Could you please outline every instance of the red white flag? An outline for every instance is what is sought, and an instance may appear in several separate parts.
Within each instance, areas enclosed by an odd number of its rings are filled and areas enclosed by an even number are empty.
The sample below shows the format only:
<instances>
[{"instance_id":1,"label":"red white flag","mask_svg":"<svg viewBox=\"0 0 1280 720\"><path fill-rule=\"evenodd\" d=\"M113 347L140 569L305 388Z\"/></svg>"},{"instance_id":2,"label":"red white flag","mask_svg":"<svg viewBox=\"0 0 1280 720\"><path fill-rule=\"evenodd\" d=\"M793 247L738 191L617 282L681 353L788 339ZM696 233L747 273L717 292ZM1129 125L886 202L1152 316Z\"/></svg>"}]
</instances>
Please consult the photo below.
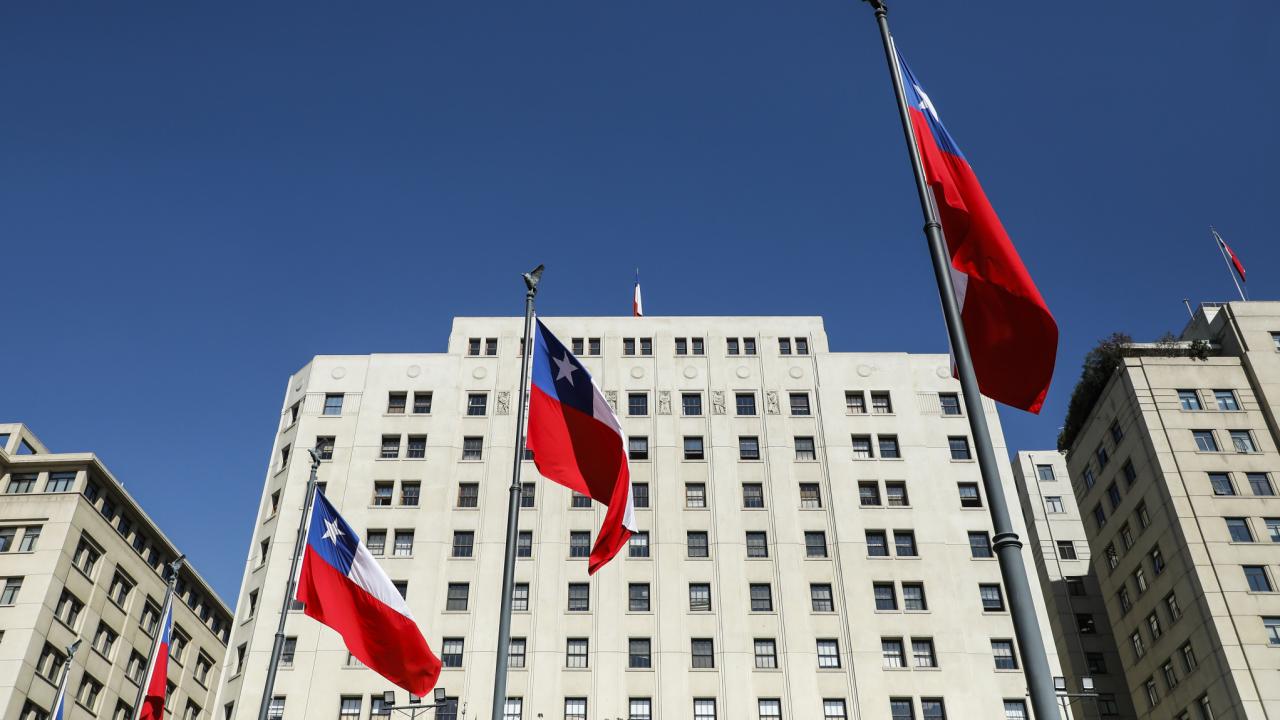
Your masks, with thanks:
<instances>
[{"instance_id":1,"label":"red white flag","mask_svg":"<svg viewBox=\"0 0 1280 720\"><path fill-rule=\"evenodd\" d=\"M643 316L643 312L641 290L638 272L637 270L633 298L633 317L639 317Z\"/></svg>"},{"instance_id":2,"label":"red white flag","mask_svg":"<svg viewBox=\"0 0 1280 720\"><path fill-rule=\"evenodd\" d=\"M1212 231L1221 249L1229 258L1242 283L1246 281L1246 274L1244 266L1236 254L1215 229Z\"/></svg>"}]
</instances>

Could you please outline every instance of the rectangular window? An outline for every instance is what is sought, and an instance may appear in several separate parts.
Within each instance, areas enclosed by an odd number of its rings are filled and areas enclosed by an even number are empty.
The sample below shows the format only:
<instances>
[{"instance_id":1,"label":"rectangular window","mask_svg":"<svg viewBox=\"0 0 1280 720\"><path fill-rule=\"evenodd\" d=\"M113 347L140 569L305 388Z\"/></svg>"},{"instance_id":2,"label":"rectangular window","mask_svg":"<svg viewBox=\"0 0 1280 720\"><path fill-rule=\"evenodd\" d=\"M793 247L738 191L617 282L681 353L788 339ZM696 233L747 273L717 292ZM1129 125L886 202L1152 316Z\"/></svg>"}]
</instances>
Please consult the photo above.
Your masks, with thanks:
<instances>
[{"instance_id":1,"label":"rectangular window","mask_svg":"<svg viewBox=\"0 0 1280 720\"><path fill-rule=\"evenodd\" d=\"M1005 720L1027 720L1028 716L1025 700L1004 700Z\"/></svg>"},{"instance_id":2,"label":"rectangular window","mask_svg":"<svg viewBox=\"0 0 1280 720\"><path fill-rule=\"evenodd\" d=\"M2 590L0 590L0 606L10 606L16 604L17 597L22 585L23 577L8 577L4 579L4 585Z\"/></svg>"},{"instance_id":3,"label":"rectangular window","mask_svg":"<svg viewBox=\"0 0 1280 720\"><path fill-rule=\"evenodd\" d=\"M447 587L447 592L446 611L465 611L468 609L469 597L469 583L449 583Z\"/></svg>"},{"instance_id":4,"label":"rectangular window","mask_svg":"<svg viewBox=\"0 0 1280 720\"><path fill-rule=\"evenodd\" d=\"M694 460L699 461L705 458L704 451L703 436L684 436L683 441L684 460Z\"/></svg>"},{"instance_id":5,"label":"rectangular window","mask_svg":"<svg viewBox=\"0 0 1280 720\"><path fill-rule=\"evenodd\" d=\"M591 544L589 531L571 531L569 545L569 558L585 558L589 557Z\"/></svg>"},{"instance_id":6,"label":"rectangular window","mask_svg":"<svg viewBox=\"0 0 1280 720\"><path fill-rule=\"evenodd\" d=\"M467 399L467 416L476 417L487 416L487 393L469 393Z\"/></svg>"},{"instance_id":7,"label":"rectangular window","mask_svg":"<svg viewBox=\"0 0 1280 720\"><path fill-rule=\"evenodd\" d=\"M415 392L413 395L413 414L430 414L432 405L432 392Z\"/></svg>"},{"instance_id":8,"label":"rectangular window","mask_svg":"<svg viewBox=\"0 0 1280 720\"><path fill-rule=\"evenodd\" d=\"M865 507L874 506L879 506L882 504L878 485L875 481L864 481L859 483L859 497L860 505Z\"/></svg>"},{"instance_id":9,"label":"rectangular window","mask_svg":"<svg viewBox=\"0 0 1280 720\"><path fill-rule=\"evenodd\" d=\"M808 393L802 392L793 392L789 394L791 416L808 416L811 414L809 397Z\"/></svg>"},{"instance_id":10,"label":"rectangular window","mask_svg":"<svg viewBox=\"0 0 1280 720\"><path fill-rule=\"evenodd\" d=\"M1122 467L1122 472L1125 479L1127 487L1132 488L1137 479L1137 472L1131 460L1127 460Z\"/></svg>"},{"instance_id":11,"label":"rectangular window","mask_svg":"<svg viewBox=\"0 0 1280 720\"><path fill-rule=\"evenodd\" d=\"M702 397L700 393L682 393L681 399L682 405L682 414L689 417L702 416Z\"/></svg>"},{"instance_id":12,"label":"rectangular window","mask_svg":"<svg viewBox=\"0 0 1280 720\"><path fill-rule=\"evenodd\" d=\"M774 698L762 698L758 700L758 714L759 720L782 720L781 707L780 699Z\"/></svg>"},{"instance_id":13,"label":"rectangular window","mask_svg":"<svg viewBox=\"0 0 1280 720\"><path fill-rule=\"evenodd\" d=\"M1273 592L1273 587L1265 566L1256 566L1247 565L1242 566L1250 592Z\"/></svg>"},{"instance_id":14,"label":"rectangular window","mask_svg":"<svg viewBox=\"0 0 1280 720\"><path fill-rule=\"evenodd\" d=\"M462 667L463 663L464 639L460 638L444 638L442 641L440 658L442 662L442 666L448 668L458 668Z\"/></svg>"},{"instance_id":15,"label":"rectangular window","mask_svg":"<svg viewBox=\"0 0 1280 720\"><path fill-rule=\"evenodd\" d=\"M861 391L846 391L845 395L846 405L846 410L848 414L866 414L867 410L864 393Z\"/></svg>"},{"instance_id":16,"label":"rectangular window","mask_svg":"<svg viewBox=\"0 0 1280 720\"><path fill-rule=\"evenodd\" d=\"M765 507L762 484L758 483L743 483L742 487L743 499L743 507L750 509L757 509Z\"/></svg>"},{"instance_id":17,"label":"rectangular window","mask_svg":"<svg viewBox=\"0 0 1280 720\"><path fill-rule=\"evenodd\" d=\"M649 583L630 583L628 587L628 610L632 612L650 612L650 587Z\"/></svg>"},{"instance_id":18,"label":"rectangular window","mask_svg":"<svg viewBox=\"0 0 1280 720\"><path fill-rule=\"evenodd\" d=\"M957 393L940 393L939 398L941 410L943 416L962 416L962 411L960 401Z\"/></svg>"},{"instance_id":19,"label":"rectangular window","mask_svg":"<svg viewBox=\"0 0 1280 720\"><path fill-rule=\"evenodd\" d=\"M1053 514L1058 514L1067 512L1061 496L1045 496L1046 512Z\"/></svg>"},{"instance_id":20,"label":"rectangular window","mask_svg":"<svg viewBox=\"0 0 1280 720\"><path fill-rule=\"evenodd\" d=\"M526 612L529 610L529 583L517 583L513 586L512 595L512 601L513 611Z\"/></svg>"},{"instance_id":21,"label":"rectangular window","mask_svg":"<svg viewBox=\"0 0 1280 720\"><path fill-rule=\"evenodd\" d=\"M635 508L640 509L650 508L649 495L649 484L641 482L633 482L632 486L633 502Z\"/></svg>"},{"instance_id":22,"label":"rectangular window","mask_svg":"<svg viewBox=\"0 0 1280 720\"><path fill-rule=\"evenodd\" d=\"M1013 640L1005 639L992 639L991 644L992 650L995 661L995 666L997 669L1016 670L1018 666L1014 650Z\"/></svg>"},{"instance_id":23,"label":"rectangular window","mask_svg":"<svg viewBox=\"0 0 1280 720\"><path fill-rule=\"evenodd\" d=\"M1246 474L1252 493L1256 496L1271 496L1276 495L1268 474L1263 472L1251 472Z\"/></svg>"},{"instance_id":24,"label":"rectangular window","mask_svg":"<svg viewBox=\"0 0 1280 720\"><path fill-rule=\"evenodd\" d=\"M706 489L705 483L686 483L686 508L691 509L703 509L707 508Z\"/></svg>"},{"instance_id":25,"label":"rectangular window","mask_svg":"<svg viewBox=\"0 0 1280 720\"><path fill-rule=\"evenodd\" d=\"M710 585L706 583L689 583L689 608L691 612L710 612L711 608L711 596Z\"/></svg>"},{"instance_id":26,"label":"rectangular window","mask_svg":"<svg viewBox=\"0 0 1280 720\"><path fill-rule=\"evenodd\" d=\"M505 700L503 712L503 720L523 720L523 703L522 698L517 698L509 697Z\"/></svg>"},{"instance_id":27,"label":"rectangular window","mask_svg":"<svg viewBox=\"0 0 1280 720\"><path fill-rule=\"evenodd\" d=\"M951 460L971 460L972 458L968 438L963 436L954 436L948 438Z\"/></svg>"},{"instance_id":28,"label":"rectangular window","mask_svg":"<svg viewBox=\"0 0 1280 720\"><path fill-rule=\"evenodd\" d=\"M1202 410L1202 406L1197 391L1193 389L1181 389L1177 391L1181 409L1186 410L1197 411Z\"/></svg>"},{"instance_id":29,"label":"rectangular window","mask_svg":"<svg viewBox=\"0 0 1280 720\"><path fill-rule=\"evenodd\" d=\"M589 644L587 638L568 638L566 645L566 667L573 669L584 669L589 666L588 657L588 650Z\"/></svg>"},{"instance_id":30,"label":"rectangular window","mask_svg":"<svg viewBox=\"0 0 1280 720\"><path fill-rule=\"evenodd\" d=\"M759 440L757 436L739 436L739 450L740 460L760 460L760 453Z\"/></svg>"},{"instance_id":31,"label":"rectangular window","mask_svg":"<svg viewBox=\"0 0 1280 720\"><path fill-rule=\"evenodd\" d=\"M26 494L34 491L37 475L35 474L12 474L6 490L6 494Z\"/></svg>"},{"instance_id":32,"label":"rectangular window","mask_svg":"<svg viewBox=\"0 0 1280 720\"><path fill-rule=\"evenodd\" d=\"M756 397L754 393L748 392L739 392L735 394L735 402L736 414L739 416L754 416L757 414Z\"/></svg>"},{"instance_id":33,"label":"rectangular window","mask_svg":"<svg viewBox=\"0 0 1280 720\"><path fill-rule=\"evenodd\" d=\"M883 667L891 669L901 669L906 667L905 654L903 643L901 638L882 638L881 642L882 648L882 657Z\"/></svg>"},{"instance_id":34,"label":"rectangular window","mask_svg":"<svg viewBox=\"0 0 1280 720\"><path fill-rule=\"evenodd\" d=\"M629 539L628 550L629 557L636 558L650 558L649 541L648 531L642 531L632 534Z\"/></svg>"},{"instance_id":35,"label":"rectangular window","mask_svg":"<svg viewBox=\"0 0 1280 720\"><path fill-rule=\"evenodd\" d=\"M474 531L454 531L453 536L452 556L456 558L468 558L473 557L474 547Z\"/></svg>"},{"instance_id":36,"label":"rectangular window","mask_svg":"<svg viewBox=\"0 0 1280 720\"><path fill-rule=\"evenodd\" d=\"M1219 448L1215 434L1212 430L1192 430L1194 440L1198 451L1203 452L1219 452Z\"/></svg>"},{"instance_id":37,"label":"rectangular window","mask_svg":"<svg viewBox=\"0 0 1280 720\"><path fill-rule=\"evenodd\" d=\"M628 438L628 451L629 459L634 460L649 460L649 445L647 436L633 436Z\"/></svg>"},{"instance_id":38,"label":"rectangular window","mask_svg":"<svg viewBox=\"0 0 1280 720\"><path fill-rule=\"evenodd\" d=\"M648 401L648 393L638 392L640 393L628 393L628 416L646 416L649 414Z\"/></svg>"},{"instance_id":39,"label":"rectangular window","mask_svg":"<svg viewBox=\"0 0 1280 720\"><path fill-rule=\"evenodd\" d=\"M815 442L813 437L803 436L794 437L796 457L796 461L812 461L817 459L816 456Z\"/></svg>"},{"instance_id":40,"label":"rectangular window","mask_svg":"<svg viewBox=\"0 0 1280 720\"><path fill-rule=\"evenodd\" d=\"M760 669L774 669L778 668L776 642L774 639L762 639L758 638L754 640L754 646L755 668Z\"/></svg>"},{"instance_id":41,"label":"rectangular window","mask_svg":"<svg viewBox=\"0 0 1280 720\"><path fill-rule=\"evenodd\" d=\"M914 720L914 708L912 698L890 698L890 716L891 720Z\"/></svg>"},{"instance_id":42,"label":"rectangular window","mask_svg":"<svg viewBox=\"0 0 1280 720\"><path fill-rule=\"evenodd\" d=\"M1268 617L1264 616L1262 619L1264 630L1269 645L1274 646L1280 646L1280 617Z\"/></svg>"},{"instance_id":43,"label":"rectangular window","mask_svg":"<svg viewBox=\"0 0 1280 720\"><path fill-rule=\"evenodd\" d=\"M1247 430L1231 430L1230 435L1234 449L1238 453L1254 453L1258 452L1257 448L1254 442L1251 432Z\"/></svg>"},{"instance_id":44,"label":"rectangular window","mask_svg":"<svg viewBox=\"0 0 1280 720\"><path fill-rule=\"evenodd\" d=\"M418 506L420 497L420 483L416 481L401 481L401 498L400 502L402 506L413 507Z\"/></svg>"},{"instance_id":45,"label":"rectangular window","mask_svg":"<svg viewBox=\"0 0 1280 720\"><path fill-rule=\"evenodd\" d=\"M1280 518L1265 518L1264 520L1269 539L1274 543L1280 543Z\"/></svg>"},{"instance_id":46,"label":"rectangular window","mask_svg":"<svg viewBox=\"0 0 1280 720\"><path fill-rule=\"evenodd\" d=\"M380 459L394 459L399 458L401 437L398 435L384 435L381 440Z\"/></svg>"},{"instance_id":47,"label":"rectangular window","mask_svg":"<svg viewBox=\"0 0 1280 720\"><path fill-rule=\"evenodd\" d=\"M652 644L650 638L630 638L628 644L628 667L634 669L648 669L652 667Z\"/></svg>"},{"instance_id":48,"label":"rectangular window","mask_svg":"<svg viewBox=\"0 0 1280 720\"><path fill-rule=\"evenodd\" d=\"M389 392L388 399L387 414L404 414L406 409L407 401L407 393L403 392Z\"/></svg>"},{"instance_id":49,"label":"rectangular window","mask_svg":"<svg viewBox=\"0 0 1280 720\"><path fill-rule=\"evenodd\" d=\"M517 536L517 545L516 554L517 558L532 558L532 543L533 545L532 531L528 530L520 530Z\"/></svg>"},{"instance_id":50,"label":"rectangular window","mask_svg":"<svg viewBox=\"0 0 1280 720\"><path fill-rule=\"evenodd\" d=\"M570 507L574 509L588 509L592 507L592 500L590 496L582 494L574 490L571 494L571 503Z\"/></svg>"},{"instance_id":51,"label":"rectangular window","mask_svg":"<svg viewBox=\"0 0 1280 720\"><path fill-rule=\"evenodd\" d=\"M977 483L958 483L958 487L961 507L966 508L978 508L982 507L982 503Z\"/></svg>"},{"instance_id":52,"label":"rectangular window","mask_svg":"<svg viewBox=\"0 0 1280 720\"><path fill-rule=\"evenodd\" d=\"M779 354L782 355L788 355L792 354L791 342L790 338L782 338L778 338Z\"/></svg>"},{"instance_id":53,"label":"rectangular window","mask_svg":"<svg viewBox=\"0 0 1280 720\"><path fill-rule=\"evenodd\" d=\"M989 558L993 557L993 553L989 533L984 531L980 532L969 532L968 535L971 552L971 556L975 558Z\"/></svg>"},{"instance_id":54,"label":"rectangular window","mask_svg":"<svg viewBox=\"0 0 1280 720\"><path fill-rule=\"evenodd\" d=\"M394 490L394 483L390 481L378 481L374 483L373 501L373 505L379 507L386 507L392 505Z\"/></svg>"},{"instance_id":55,"label":"rectangular window","mask_svg":"<svg viewBox=\"0 0 1280 720\"><path fill-rule=\"evenodd\" d=\"M984 612L1003 612L1005 608L1000 584L979 584L980 596Z\"/></svg>"},{"instance_id":56,"label":"rectangular window","mask_svg":"<svg viewBox=\"0 0 1280 720\"><path fill-rule=\"evenodd\" d=\"M873 585L873 593L875 604L875 609L881 611L896 611L898 607L895 586L890 582L875 582Z\"/></svg>"},{"instance_id":57,"label":"rectangular window","mask_svg":"<svg viewBox=\"0 0 1280 720\"><path fill-rule=\"evenodd\" d=\"M675 354L679 356L686 355L688 354L688 348L687 339L683 338L675 338L674 342L675 344Z\"/></svg>"},{"instance_id":58,"label":"rectangular window","mask_svg":"<svg viewBox=\"0 0 1280 720\"><path fill-rule=\"evenodd\" d=\"M851 439L854 459L873 459L874 455L872 449L871 437L867 435L852 435Z\"/></svg>"},{"instance_id":59,"label":"rectangular window","mask_svg":"<svg viewBox=\"0 0 1280 720\"><path fill-rule=\"evenodd\" d=\"M1238 411L1240 408L1234 391L1228 389L1224 390L1213 390L1218 411Z\"/></svg>"},{"instance_id":60,"label":"rectangular window","mask_svg":"<svg viewBox=\"0 0 1280 720\"><path fill-rule=\"evenodd\" d=\"M344 395L340 393L331 393L325 395L322 413L327 416L337 416L342 414L343 401Z\"/></svg>"},{"instance_id":61,"label":"rectangular window","mask_svg":"<svg viewBox=\"0 0 1280 720\"><path fill-rule=\"evenodd\" d=\"M754 338L743 338L743 354L753 356L757 354L756 339Z\"/></svg>"},{"instance_id":62,"label":"rectangular window","mask_svg":"<svg viewBox=\"0 0 1280 720\"><path fill-rule=\"evenodd\" d=\"M810 585L811 605L812 612L834 612L834 603L832 585L825 583L814 583Z\"/></svg>"},{"instance_id":63,"label":"rectangular window","mask_svg":"<svg viewBox=\"0 0 1280 720\"><path fill-rule=\"evenodd\" d=\"M871 402L873 414L892 414L893 410L889 392L871 392Z\"/></svg>"},{"instance_id":64,"label":"rectangular window","mask_svg":"<svg viewBox=\"0 0 1280 720\"><path fill-rule=\"evenodd\" d=\"M806 557L813 558L824 558L828 557L825 531L807 531L804 533L806 550Z\"/></svg>"},{"instance_id":65,"label":"rectangular window","mask_svg":"<svg viewBox=\"0 0 1280 720\"><path fill-rule=\"evenodd\" d=\"M871 557L888 557L890 554L888 548L886 531L880 530L867 530L865 533L867 548L867 554Z\"/></svg>"},{"instance_id":66,"label":"rectangular window","mask_svg":"<svg viewBox=\"0 0 1280 720\"><path fill-rule=\"evenodd\" d=\"M878 441L879 451L881 459L897 459L901 457L897 435L878 435Z\"/></svg>"},{"instance_id":67,"label":"rectangular window","mask_svg":"<svg viewBox=\"0 0 1280 720\"><path fill-rule=\"evenodd\" d=\"M590 586L586 583L570 583L568 586L568 602L567 609L571 612L588 612L590 609Z\"/></svg>"},{"instance_id":68,"label":"rectangular window","mask_svg":"<svg viewBox=\"0 0 1280 720\"><path fill-rule=\"evenodd\" d=\"M1074 541L1068 540L1057 541L1057 550L1060 559L1067 560L1073 560L1078 559L1074 544Z\"/></svg>"},{"instance_id":69,"label":"rectangular window","mask_svg":"<svg viewBox=\"0 0 1280 720\"><path fill-rule=\"evenodd\" d=\"M1225 518L1225 522L1232 542L1253 542L1254 540L1246 518Z\"/></svg>"},{"instance_id":70,"label":"rectangular window","mask_svg":"<svg viewBox=\"0 0 1280 720\"><path fill-rule=\"evenodd\" d=\"M912 649L914 666L920 668L934 668L938 667L933 640L929 638L912 638Z\"/></svg>"},{"instance_id":71,"label":"rectangular window","mask_svg":"<svg viewBox=\"0 0 1280 720\"><path fill-rule=\"evenodd\" d=\"M905 507L909 505L909 502L904 481L886 481L885 486L886 498L888 506L893 507Z\"/></svg>"},{"instance_id":72,"label":"rectangular window","mask_svg":"<svg viewBox=\"0 0 1280 720\"><path fill-rule=\"evenodd\" d=\"M1236 494L1235 490L1228 473L1218 472L1210 472L1208 474L1214 494L1220 496L1232 496Z\"/></svg>"},{"instance_id":73,"label":"rectangular window","mask_svg":"<svg viewBox=\"0 0 1280 720\"><path fill-rule=\"evenodd\" d=\"M841 663L838 642L836 639L817 639L818 667L822 669L832 669L841 667Z\"/></svg>"},{"instance_id":74,"label":"rectangular window","mask_svg":"<svg viewBox=\"0 0 1280 720\"><path fill-rule=\"evenodd\" d=\"M750 601L750 607L752 612L773 612L773 607L771 587L769 583L753 583L749 585Z\"/></svg>"},{"instance_id":75,"label":"rectangular window","mask_svg":"<svg viewBox=\"0 0 1280 720\"><path fill-rule=\"evenodd\" d=\"M925 611L928 609L923 584L912 582L902 582L903 607L905 611Z\"/></svg>"},{"instance_id":76,"label":"rectangular window","mask_svg":"<svg viewBox=\"0 0 1280 720\"><path fill-rule=\"evenodd\" d=\"M895 554L900 557L913 557L918 556L914 532L909 530L894 530Z\"/></svg>"},{"instance_id":77,"label":"rectangular window","mask_svg":"<svg viewBox=\"0 0 1280 720\"><path fill-rule=\"evenodd\" d=\"M748 558L768 558L768 551L767 534L763 531L748 531L746 534L746 552ZM690 556L694 557L691 547Z\"/></svg>"},{"instance_id":78,"label":"rectangular window","mask_svg":"<svg viewBox=\"0 0 1280 720\"><path fill-rule=\"evenodd\" d=\"M691 558L705 558L709 557L708 533L704 531L689 531L687 534L687 555Z\"/></svg>"},{"instance_id":79,"label":"rectangular window","mask_svg":"<svg viewBox=\"0 0 1280 720\"><path fill-rule=\"evenodd\" d=\"M693 355L704 355L705 353L704 339L700 337L690 338L690 344Z\"/></svg>"},{"instance_id":80,"label":"rectangular window","mask_svg":"<svg viewBox=\"0 0 1280 720\"><path fill-rule=\"evenodd\" d=\"M76 472L50 472L46 487L46 492L66 492L71 491L75 481L76 476Z\"/></svg>"},{"instance_id":81,"label":"rectangular window","mask_svg":"<svg viewBox=\"0 0 1280 720\"><path fill-rule=\"evenodd\" d=\"M508 651L508 665L512 668L523 668L526 666L527 644L526 638L520 637L512 637L509 642Z\"/></svg>"},{"instance_id":82,"label":"rectangular window","mask_svg":"<svg viewBox=\"0 0 1280 720\"><path fill-rule=\"evenodd\" d=\"M715 668L714 659L713 640L708 638L696 638L691 640L692 668Z\"/></svg>"},{"instance_id":83,"label":"rectangular window","mask_svg":"<svg viewBox=\"0 0 1280 720\"><path fill-rule=\"evenodd\" d=\"M462 508L473 508L478 507L478 483L460 483L458 492L457 507Z\"/></svg>"},{"instance_id":84,"label":"rectangular window","mask_svg":"<svg viewBox=\"0 0 1280 720\"><path fill-rule=\"evenodd\" d=\"M820 489L817 483L800 483L801 509L818 509L822 508L822 503Z\"/></svg>"},{"instance_id":85,"label":"rectangular window","mask_svg":"<svg viewBox=\"0 0 1280 720\"><path fill-rule=\"evenodd\" d=\"M477 436L468 436L463 439L462 461L478 461L482 459L483 449L483 437Z\"/></svg>"}]
</instances>

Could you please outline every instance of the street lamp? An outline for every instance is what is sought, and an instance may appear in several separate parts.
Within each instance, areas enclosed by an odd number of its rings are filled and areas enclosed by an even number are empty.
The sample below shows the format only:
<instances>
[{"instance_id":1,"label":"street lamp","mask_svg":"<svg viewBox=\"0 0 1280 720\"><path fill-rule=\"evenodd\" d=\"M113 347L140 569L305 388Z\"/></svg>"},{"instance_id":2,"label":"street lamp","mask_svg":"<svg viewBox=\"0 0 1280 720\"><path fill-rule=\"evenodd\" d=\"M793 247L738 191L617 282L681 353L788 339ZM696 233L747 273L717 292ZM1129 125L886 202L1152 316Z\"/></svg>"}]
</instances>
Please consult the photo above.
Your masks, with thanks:
<instances>
[{"instance_id":1,"label":"street lamp","mask_svg":"<svg viewBox=\"0 0 1280 720\"><path fill-rule=\"evenodd\" d=\"M1069 717L1068 706L1077 699L1086 698L1096 698L1100 695L1094 690L1094 679L1090 676L1084 676L1080 678L1081 692L1075 693L1069 692L1066 679L1062 676L1055 676L1053 680L1055 691L1062 707L1064 717Z\"/></svg>"},{"instance_id":2,"label":"street lamp","mask_svg":"<svg viewBox=\"0 0 1280 720\"><path fill-rule=\"evenodd\" d=\"M420 704L420 698L410 695L410 705L395 706L395 692L391 690L385 691L383 695L383 710L403 712L412 719L417 717L418 713L433 710L440 710L448 705L446 688L436 687L433 692L433 703L426 705Z\"/></svg>"}]
</instances>

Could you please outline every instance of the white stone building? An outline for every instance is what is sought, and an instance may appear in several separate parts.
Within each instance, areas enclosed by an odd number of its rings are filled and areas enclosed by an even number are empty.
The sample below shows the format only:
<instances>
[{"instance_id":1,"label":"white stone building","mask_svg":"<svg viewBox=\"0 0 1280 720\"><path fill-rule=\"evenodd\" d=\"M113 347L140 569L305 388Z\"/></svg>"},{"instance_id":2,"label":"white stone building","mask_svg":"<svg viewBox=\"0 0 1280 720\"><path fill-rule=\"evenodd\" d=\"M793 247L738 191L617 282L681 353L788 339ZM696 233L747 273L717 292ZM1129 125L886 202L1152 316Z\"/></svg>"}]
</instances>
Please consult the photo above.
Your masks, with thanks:
<instances>
[{"instance_id":1,"label":"white stone building","mask_svg":"<svg viewBox=\"0 0 1280 720\"><path fill-rule=\"evenodd\" d=\"M996 560L990 550L991 522L947 355L830 352L821 319L814 317L544 318L551 330L572 346L616 408L629 439L642 535L592 579L584 556L605 511L581 504L526 463L507 718L651 720L1027 717L1026 689ZM320 446L326 458L318 474L327 494L403 588L418 622L447 665L440 680L452 702L439 718L489 718L520 357L521 318L457 318L445 353L318 356L289 379L245 570L219 705L226 718L256 718L309 470L305 448ZM297 612L288 620L286 664L276 684L273 715L285 718L381 718L386 681L351 662L338 635ZM987 402L997 454L1005 452L998 416ZM1054 652L1043 600L1036 599L1046 645ZM1009 504L1017 498L1009 468L1003 467Z\"/></svg>"}]
</instances>

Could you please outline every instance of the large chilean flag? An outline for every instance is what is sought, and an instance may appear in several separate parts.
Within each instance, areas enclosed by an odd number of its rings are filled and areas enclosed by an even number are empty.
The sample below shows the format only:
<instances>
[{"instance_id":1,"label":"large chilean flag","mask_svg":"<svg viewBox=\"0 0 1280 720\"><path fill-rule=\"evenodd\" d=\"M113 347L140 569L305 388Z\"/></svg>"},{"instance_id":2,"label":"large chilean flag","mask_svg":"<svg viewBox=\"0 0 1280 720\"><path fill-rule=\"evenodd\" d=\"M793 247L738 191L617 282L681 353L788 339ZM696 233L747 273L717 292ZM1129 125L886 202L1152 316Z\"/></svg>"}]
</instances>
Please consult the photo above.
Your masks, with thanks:
<instances>
[{"instance_id":1,"label":"large chilean flag","mask_svg":"<svg viewBox=\"0 0 1280 720\"><path fill-rule=\"evenodd\" d=\"M933 191L951 258L952 274L962 312L962 319L981 392L999 402L1038 414L1051 381L1056 357L1058 327L961 150L941 122L935 107L901 56L897 55L913 128L929 185Z\"/></svg>"},{"instance_id":2,"label":"large chilean flag","mask_svg":"<svg viewBox=\"0 0 1280 720\"><path fill-rule=\"evenodd\" d=\"M616 554L637 529L627 457L627 442L617 418L586 369L538 319L534 336L527 445L534 454L534 461L541 475L609 506L590 556L588 570L592 575Z\"/></svg>"},{"instance_id":3,"label":"large chilean flag","mask_svg":"<svg viewBox=\"0 0 1280 720\"><path fill-rule=\"evenodd\" d=\"M164 707L167 689L167 676L173 620L173 594L171 593L162 611L159 626L159 638L154 650L154 654L149 660L144 679L145 692L135 716L138 720L162 720L164 716Z\"/></svg>"},{"instance_id":4,"label":"large chilean flag","mask_svg":"<svg viewBox=\"0 0 1280 720\"><path fill-rule=\"evenodd\" d=\"M353 530L326 499L323 493L316 491L296 599L305 605L304 613L340 633L350 654L386 679L416 696L426 696L435 685L441 670L441 662L431 650L409 611L405 600Z\"/></svg>"}]
</instances>

